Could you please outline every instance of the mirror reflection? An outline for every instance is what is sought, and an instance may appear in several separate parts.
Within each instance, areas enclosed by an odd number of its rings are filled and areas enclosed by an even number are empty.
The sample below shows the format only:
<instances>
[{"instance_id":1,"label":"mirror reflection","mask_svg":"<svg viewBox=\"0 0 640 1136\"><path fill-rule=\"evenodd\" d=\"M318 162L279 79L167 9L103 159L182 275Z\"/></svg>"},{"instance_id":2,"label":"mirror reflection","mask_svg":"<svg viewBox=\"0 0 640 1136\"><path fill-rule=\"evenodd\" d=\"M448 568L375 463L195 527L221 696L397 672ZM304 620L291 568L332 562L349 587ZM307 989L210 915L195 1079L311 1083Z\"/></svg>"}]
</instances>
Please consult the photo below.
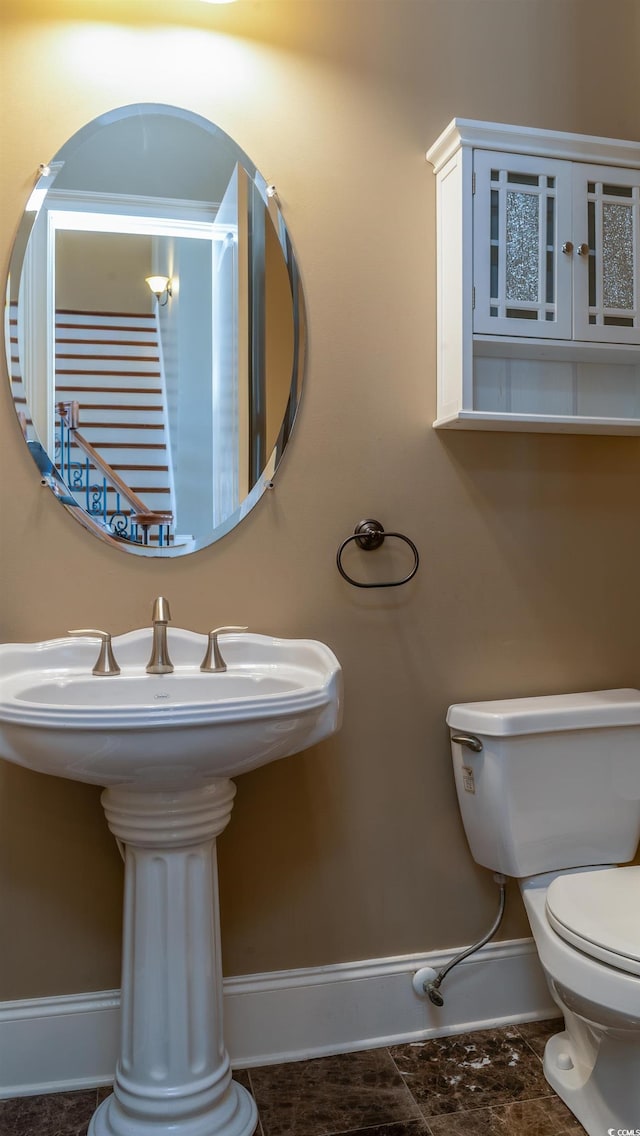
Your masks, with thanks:
<instances>
[{"instance_id":1,"label":"mirror reflection","mask_svg":"<svg viewBox=\"0 0 640 1136\"><path fill-rule=\"evenodd\" d=\"M174 556L198 550L228 532L253 506L271 480L288 440L299 400L305 337L303 300L297 268L275 194L239 147L213 124L179 108L146 104L121 108L97 119L74 136L41 172L16 238L8 282L5 333L14 401L24 436L44 481L83 524L112 544L140 555Z\"/></svg>"}]
</instances>

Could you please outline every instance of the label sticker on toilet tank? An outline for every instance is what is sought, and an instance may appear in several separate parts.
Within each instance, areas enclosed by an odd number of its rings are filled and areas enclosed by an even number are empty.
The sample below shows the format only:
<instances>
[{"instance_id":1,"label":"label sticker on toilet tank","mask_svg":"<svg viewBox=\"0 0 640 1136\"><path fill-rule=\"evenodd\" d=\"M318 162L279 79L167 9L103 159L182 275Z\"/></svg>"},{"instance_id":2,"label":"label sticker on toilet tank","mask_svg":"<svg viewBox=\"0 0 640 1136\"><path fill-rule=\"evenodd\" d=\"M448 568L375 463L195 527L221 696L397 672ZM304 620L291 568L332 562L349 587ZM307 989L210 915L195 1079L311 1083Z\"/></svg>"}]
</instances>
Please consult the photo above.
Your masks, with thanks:
<instances>
[{"instance_id":1,"label":"label sticker on toilet tank","mask_svg":"<svg viewBox=\"0 0 640 1136\"><path fill-rule=\"evenodd\" d=\"M466 792L475 793L475 787L474 772L471 767L464 765L462 767L462 775L463 787Z\"/></svg>"}]
</instances>

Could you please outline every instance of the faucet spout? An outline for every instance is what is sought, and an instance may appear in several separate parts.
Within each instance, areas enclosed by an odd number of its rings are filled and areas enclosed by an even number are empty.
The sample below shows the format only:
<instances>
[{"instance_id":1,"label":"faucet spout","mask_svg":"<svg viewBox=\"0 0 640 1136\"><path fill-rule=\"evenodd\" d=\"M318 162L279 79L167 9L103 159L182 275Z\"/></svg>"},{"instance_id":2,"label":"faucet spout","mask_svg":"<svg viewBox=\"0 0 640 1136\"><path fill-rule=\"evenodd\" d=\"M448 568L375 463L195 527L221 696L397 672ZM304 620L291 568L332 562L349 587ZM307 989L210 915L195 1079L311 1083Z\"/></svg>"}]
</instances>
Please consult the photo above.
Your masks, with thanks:
<instances>
[{"instance_id":1,"label":"faucet spout","mask_svg":"<svg viewBox=\"0 0 640 1136\"><path fill-rule=\"evenodd\" d=\"M160 622L166 623L171 621L171 614L168 600L162 596L158 596L154 602L152 616L153 623Z\"/></svg>"},{"instance_id":2,"label":"faucet spout","mask_svg":"<svg viewBox=\"0 0 640 1136\"><path fill-rule=\"evenodd\" d=\"M169 604L165 597L160 596L154 602L152 617L153 633L151 656L146 668L147 673L156 674L171 673L174 669L169 655L167 641L167 624L171 618Z\"/></svg>"}]
</instances>

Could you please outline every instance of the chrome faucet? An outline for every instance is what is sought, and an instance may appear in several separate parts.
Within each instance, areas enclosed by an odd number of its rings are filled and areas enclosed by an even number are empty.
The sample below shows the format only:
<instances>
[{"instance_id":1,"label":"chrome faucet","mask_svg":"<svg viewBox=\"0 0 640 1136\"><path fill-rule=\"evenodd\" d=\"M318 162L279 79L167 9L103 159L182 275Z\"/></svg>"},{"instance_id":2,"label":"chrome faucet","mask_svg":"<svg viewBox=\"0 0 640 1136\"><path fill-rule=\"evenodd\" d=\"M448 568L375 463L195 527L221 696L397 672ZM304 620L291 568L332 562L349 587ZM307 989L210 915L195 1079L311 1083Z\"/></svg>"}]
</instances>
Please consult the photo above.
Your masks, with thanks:
<instances>
[{"instance_id":1,"label":"chrome faucet","mask_svg":"<svg viewBox=\"0 0 640 1136\"><path fill-rule=\"evenodd\" d=\"M170 608L167 599L161 596L154 601L152 617L153 629L152 652L146 668L147 673L154 674L160 674L173 672L174 668L169 656L167 641L167 625L171 618Z\"/></svg>"}]
</instances>

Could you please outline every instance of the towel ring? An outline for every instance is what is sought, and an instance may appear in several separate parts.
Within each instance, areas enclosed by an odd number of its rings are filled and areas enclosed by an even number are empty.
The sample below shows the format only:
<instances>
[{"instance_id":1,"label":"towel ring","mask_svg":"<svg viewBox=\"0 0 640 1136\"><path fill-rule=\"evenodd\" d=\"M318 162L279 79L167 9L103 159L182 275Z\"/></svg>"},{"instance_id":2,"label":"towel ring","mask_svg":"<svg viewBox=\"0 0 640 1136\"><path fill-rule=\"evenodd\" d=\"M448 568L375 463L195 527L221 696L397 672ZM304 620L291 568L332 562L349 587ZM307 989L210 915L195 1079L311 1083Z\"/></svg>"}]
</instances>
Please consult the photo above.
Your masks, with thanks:
<instances>
[{"instance_id":1,"label":"towel ring","mask_svg":"<svg viewBox=\"0 0 640 1136\"><path fill-rule=\"evenodd\" d=\"M342 542L337 552L336 561L339 572L347 582L356 587L367 588L396 587L404 584L411 580L418 570L419 562L418 550L412 540L402 533L396 532L386 532L379 521L371 519L360 521L352 534ZM347 573L342 564L342 554L347 545L354 540L363 551L372 551L378 548L383 544L386 537L395 537L406 543L412 550L414 557L414 564L410 572L402 579L375 583L362 582L354 579Z\"/></svg>"}]
</instances>

